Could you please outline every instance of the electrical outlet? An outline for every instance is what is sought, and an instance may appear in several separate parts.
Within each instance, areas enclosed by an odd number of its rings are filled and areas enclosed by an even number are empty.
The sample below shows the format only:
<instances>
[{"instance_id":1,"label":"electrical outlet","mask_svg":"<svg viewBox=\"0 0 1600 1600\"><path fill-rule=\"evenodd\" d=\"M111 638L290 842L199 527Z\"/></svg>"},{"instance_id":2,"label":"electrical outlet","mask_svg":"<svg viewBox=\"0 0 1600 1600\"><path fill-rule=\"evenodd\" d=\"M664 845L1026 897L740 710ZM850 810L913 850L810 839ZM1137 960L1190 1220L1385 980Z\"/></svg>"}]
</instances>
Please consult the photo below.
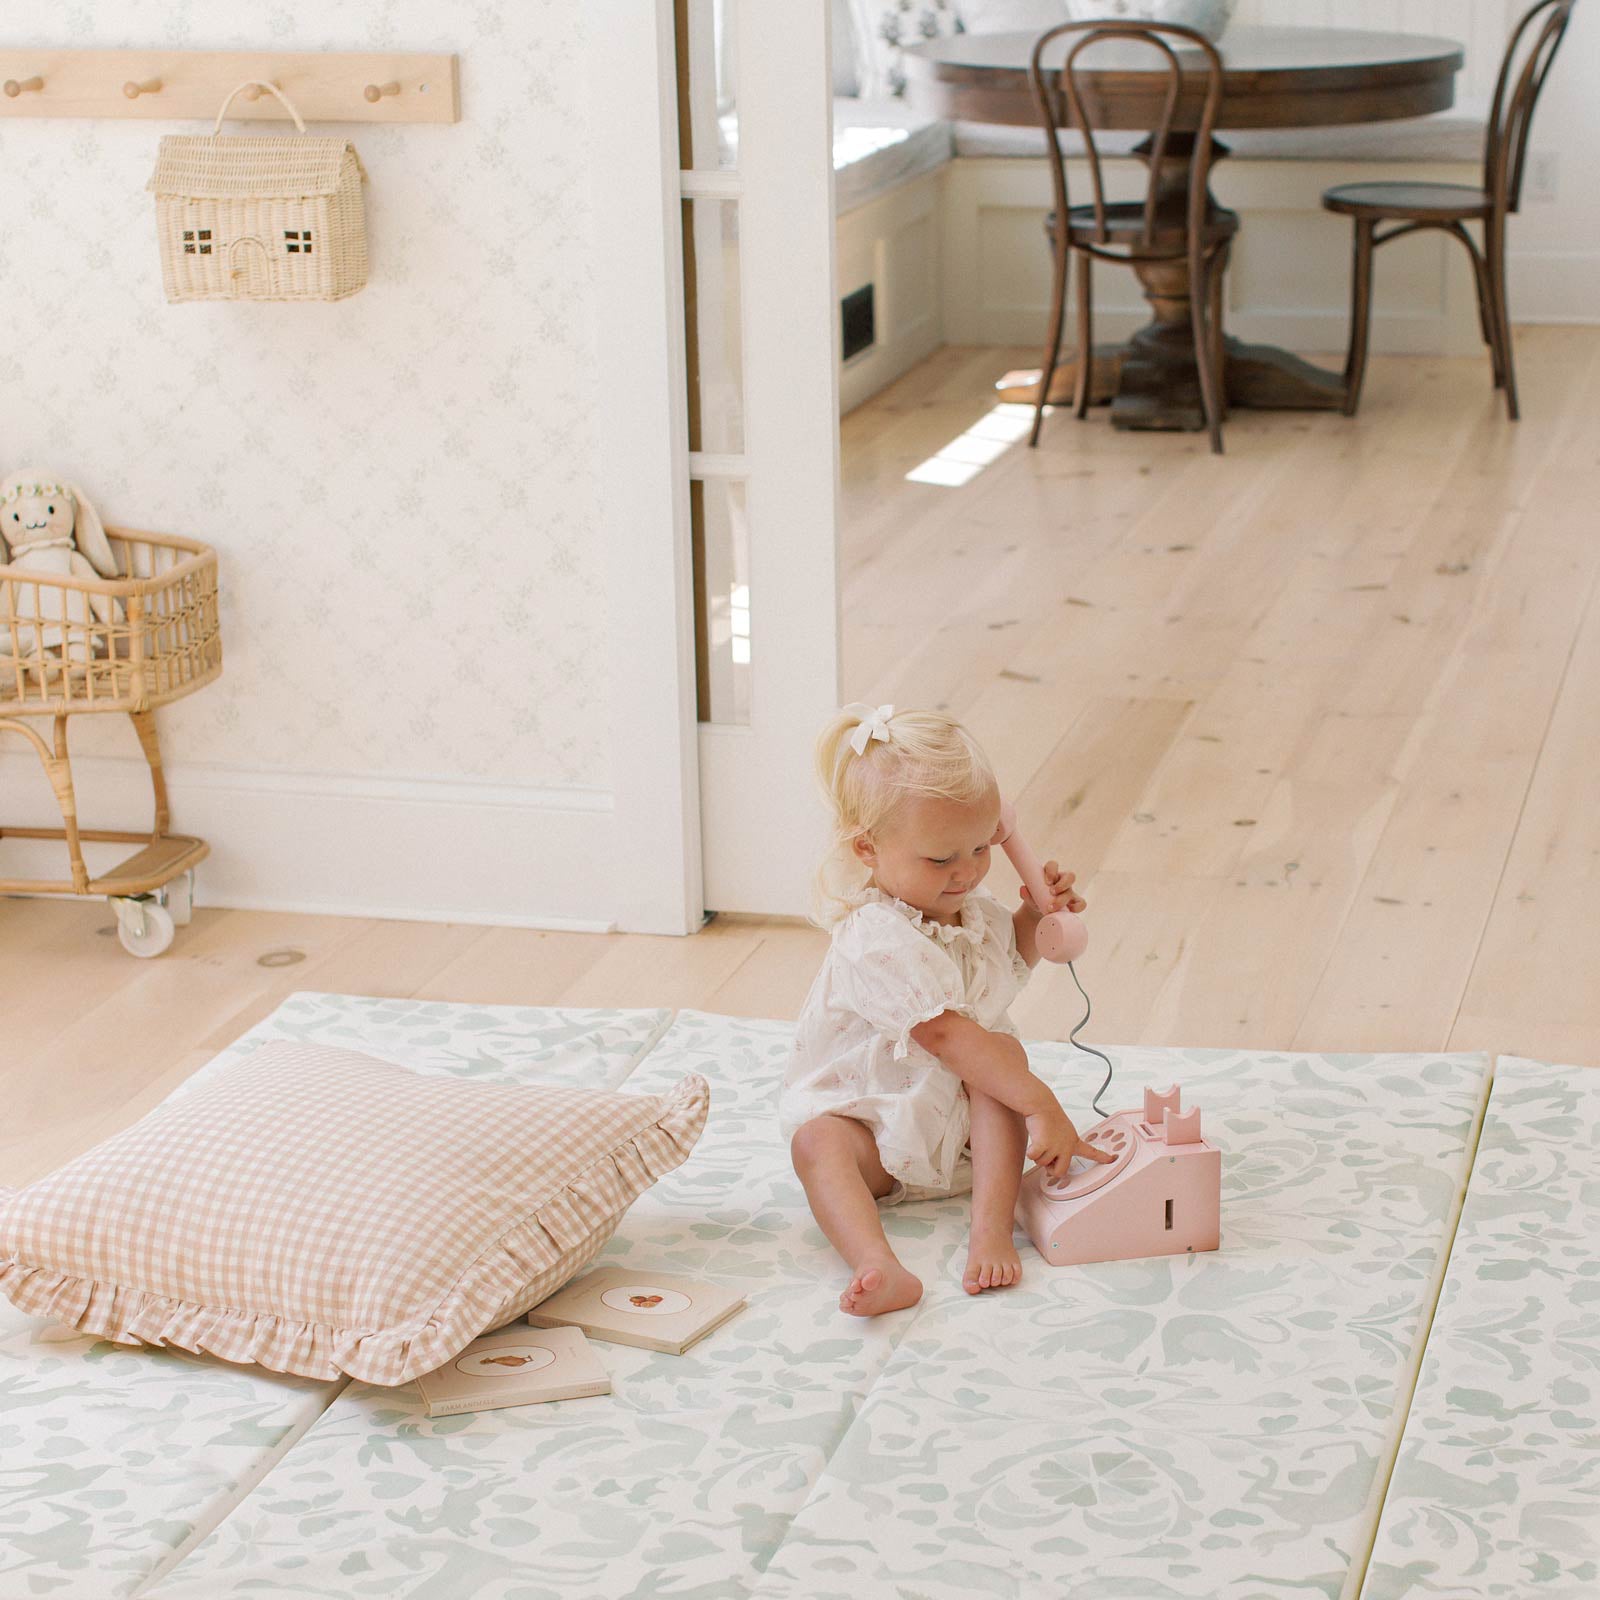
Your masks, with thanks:
<instances>
[{"instance_id":1,"label":"electrical outlet","mask_svg":"<svg viewBox=\"0 0 1600 1600\"><path fill-rule=\"evenodd\" d=\"M1556 203L1558 196L1558 176L1559 160L1557 151L1548 150L1530 152L1527 173L1527 196L1536 203L1549 204Z\"/></svg>"}]
</instances>

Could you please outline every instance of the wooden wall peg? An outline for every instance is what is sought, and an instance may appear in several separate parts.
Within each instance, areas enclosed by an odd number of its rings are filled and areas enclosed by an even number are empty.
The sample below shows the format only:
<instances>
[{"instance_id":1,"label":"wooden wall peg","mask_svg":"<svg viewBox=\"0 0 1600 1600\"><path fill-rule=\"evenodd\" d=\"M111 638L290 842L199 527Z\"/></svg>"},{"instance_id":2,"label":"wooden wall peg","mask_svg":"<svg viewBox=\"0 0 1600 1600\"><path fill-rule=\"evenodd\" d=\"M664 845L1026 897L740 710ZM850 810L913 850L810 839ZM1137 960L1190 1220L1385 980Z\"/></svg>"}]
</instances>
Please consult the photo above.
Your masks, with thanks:
<instances>
[{"instance_id":1,"label":"wooden wall peg","mask_svg":"<svg viewBox=\"0 0 1600 1600\"><path fill-rule=\"evenodd\" d=\"M307 122L394 123L453 123L459 120L458 58L454 55L321 51L314 52L169 50L165 49L81 50L0 46L0 121L8 117L132 118L173 122L189 119L211 121L230 92L246 81L272 82L287 95ZM229 110L229 120L288 121L277 98L257 92L253 99L241 94Z\"/></svg>"}]
</instances>

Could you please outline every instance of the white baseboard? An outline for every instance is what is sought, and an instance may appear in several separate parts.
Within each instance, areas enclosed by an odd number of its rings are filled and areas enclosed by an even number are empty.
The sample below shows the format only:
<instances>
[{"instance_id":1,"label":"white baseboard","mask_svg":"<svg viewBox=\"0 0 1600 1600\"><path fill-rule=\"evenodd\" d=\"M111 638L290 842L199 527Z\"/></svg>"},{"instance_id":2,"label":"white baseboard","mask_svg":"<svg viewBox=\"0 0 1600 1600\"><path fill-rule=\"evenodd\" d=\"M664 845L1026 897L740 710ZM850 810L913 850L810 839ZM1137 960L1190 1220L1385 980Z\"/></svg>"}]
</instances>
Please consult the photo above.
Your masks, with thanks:
<instances>
[{"instance_id":1,"label":"white baseboard","mask_svg":"<svg viewBox=\"0 0 1600 1600\"><path fill-rule=\"evenodd\" d=\"M601 932L615 928L612 797L607 791L521 787L430 779L378 779L349 774L286 773L196 763L167 768L174 830L205 838L212 852L196 871L196 903L229 908ZM72 763L80 823L88 829L145 829L151 825L148 771L140 761L81 756ZM0 753L0 786L7 825L47 827L61 825L48 786L31 754ZM8 875L65 876L64 845L7 839L0 843ZM101 845L85 852L92 870L133 852L133 847Z\"/></svg>"}]
</instances>

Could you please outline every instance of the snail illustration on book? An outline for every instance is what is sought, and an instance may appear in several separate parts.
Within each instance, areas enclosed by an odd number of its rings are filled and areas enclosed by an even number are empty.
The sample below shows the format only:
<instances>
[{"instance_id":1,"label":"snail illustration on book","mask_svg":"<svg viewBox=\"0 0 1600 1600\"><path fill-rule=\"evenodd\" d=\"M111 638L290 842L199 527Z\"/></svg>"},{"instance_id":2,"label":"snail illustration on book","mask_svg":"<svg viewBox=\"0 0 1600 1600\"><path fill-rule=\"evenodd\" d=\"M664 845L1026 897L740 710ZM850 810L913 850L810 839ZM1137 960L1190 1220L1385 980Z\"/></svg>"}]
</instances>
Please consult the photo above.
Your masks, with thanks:
<instances>
[{"instance_id":1,"label":"snail illustration on book","mask_svg":"<svg viewBox=\"0 0 1600 1600\"><path fill-rule=\"evenodd\" d=\"M480 1358L482 1364L491 1365L497 1365L514 1368L525 1366L534 1360L532 1356L509 1354L490 1356L484 1356Z\"/></svg>"},{"instance_id":2,"label":"snail illustration on book","mask_svg":"<svg viewBox=\"0 0 1600 1600\"><path fill-rule=\"evenodd\" d=\"M1085 1002L1084 1016L1068 1036L1068 1043L1106 1063L1106 1074L1090 1105L1104 1120L1086 1130L1083 1138L1114 1154L1112 1163L1075 1162L1065 1178L1053 1179L1037 1165L1024 1174L1015 1213L1047 1263L1078 1264L1210 1251L1219 1248L1221 1151L1201 1136L1199 1108L1182 1109L1179 1086L1145 1091L1142 1108L1107 1114L1099 1103L1115 1072L1110 1057L1077 1039L1093 1009L1073 964L1088 948L1088 930L1080 917L1068 911L1043 915L1034 936L1042 959L1066 965ZM1037 907L1053 901L1037 857L1018 831L1014 807L1004 802L993 842L1003 848Z\"/></svg>"}]
</instances>

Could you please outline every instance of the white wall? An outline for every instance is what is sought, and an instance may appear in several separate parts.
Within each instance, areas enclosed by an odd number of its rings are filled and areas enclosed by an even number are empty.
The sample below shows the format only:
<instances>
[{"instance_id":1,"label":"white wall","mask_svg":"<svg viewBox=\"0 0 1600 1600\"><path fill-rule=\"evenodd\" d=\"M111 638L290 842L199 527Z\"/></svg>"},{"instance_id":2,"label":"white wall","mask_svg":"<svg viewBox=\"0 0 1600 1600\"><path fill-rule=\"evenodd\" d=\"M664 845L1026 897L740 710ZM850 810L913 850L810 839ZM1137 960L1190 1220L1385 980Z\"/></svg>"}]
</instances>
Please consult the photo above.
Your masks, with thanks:
<instances>
[{"instance_id":1,"label":"white wall","mask_svg":"<svg viewBox=\"0 0 1600 1600\"><path fill-rule=\"evenodd\" d=\"M1513 317L1557 323L1600 321L1600 187L1595 178L1596 153L1600 151L1600 98L1595 92L1600 80L1600 16L1591 4L1579 4L1536 111L1531 143L1535 176L1542 170L1554 187L1545 195L1525 180L1521 213L1509 224L1510 294Z\"/></svg>"},{"instance_id":2,"label":"white wall","mask_svg":"<svg viewBox=\"0 0 1600 1600\"><path fill-rule=\"evenodd\" d=\"M1600 321L1600 187L1594 180L1595 151L1600 150L1600 101L1593 89L1600 80L1600 18L1592 5L1579 3L1537 109L1530 146L1536 161L1524 188L1522 211L1510 224L1508 244L1511 306L1516 320L1560 323ZM1457 81L1457 102L1488 104L1508 34L1533 0L1240 0L1234 16L1241 22L1396 30L1456 38L1466 46L1466 63ZM1548 187L1530 180L1548 177Z\"/></svg>"},{"instance_id":3,"label":"white wall","mask_svg":"<svg viewBox=\"0 0 1600 1600\"><path fill-rule=\"evenodd\" d=\"M197 535L220 549L226 670L220 683L160 713L177 827L211 839L198 894L214 903L550 923L608 918L595 867L611 850L605 550L599 546L596 450L604 413L595 366L585 9L559 0L496 0L447 8L425 0L212 0L81 0L2 25L8 46L439 50L460 54L463 118L457 126L321 126L351 136L367 169L371 284L337 305L167 305L162 297L148 178L162 131L200 132L195 122L0 120L0 274L8 335L0 346L0 471L31 464L79 481L109 521ZM125 719L75 718L72 733L86 825L146 825L142 767ZM50 792L18 739L0 737L0 822L49 822Z\"/></svg>"}]
</instances>

